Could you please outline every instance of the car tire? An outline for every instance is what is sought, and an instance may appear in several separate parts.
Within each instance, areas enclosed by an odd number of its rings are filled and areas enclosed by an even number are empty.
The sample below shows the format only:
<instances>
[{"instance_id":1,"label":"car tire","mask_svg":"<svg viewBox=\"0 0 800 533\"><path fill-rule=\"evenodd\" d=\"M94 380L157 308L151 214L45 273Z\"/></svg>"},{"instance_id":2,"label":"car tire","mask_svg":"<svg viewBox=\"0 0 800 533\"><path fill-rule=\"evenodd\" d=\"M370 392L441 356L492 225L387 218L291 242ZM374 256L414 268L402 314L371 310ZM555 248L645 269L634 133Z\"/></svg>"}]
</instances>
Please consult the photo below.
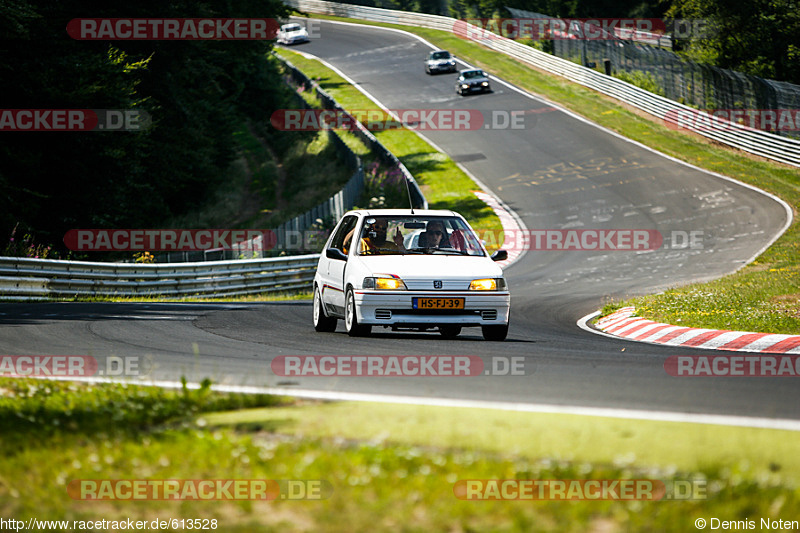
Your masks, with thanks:
<instances>
[{"instance_id":1,"label":"car tire","mask_svg":"<svg viewBox=\"0 0 800 533\"><path fill-rule=\"evenodd\" d=\"M315 330L319 332L332 332L336 330L337 324L337 319L334 317L330 317L326 316L323 303L321 299L321 295L318 288L314 291L313 304L313 322Z\"/></svg>"},{"instance_id":2,"label":"car tire","mask_svg":"<svg viewBox=\"0 0 800 533\"><path fill-rule=\"evenodd\" d=\"M438 327L439 333L446 339L452 339L456 337L461 333L462 327L457 325L443 325Z\"/></svg>"},{"instance_id":3,"label":"car tire","mask_svg":"<svg viewBox=\"0 0 800 533\"><path fill-rule=\"evenodd\" d=\"M348 289L346 296L345 309L345 325L348 335L354 337L370 335L371 330L371 326L358 324L357 315L355 307L355 301L353 289Z\"/></svg>"},{"instance_id":4,"label":"car tire","mask_svg":"<svg viewBox=\"0 0 800 533\"><path fill-rule=\"evenodd\" d=\"M506 339L509 327L507 323L503 325L487 325L481 326L484 339L488 341L503 341Z\"/></svg>"}]
</instances>

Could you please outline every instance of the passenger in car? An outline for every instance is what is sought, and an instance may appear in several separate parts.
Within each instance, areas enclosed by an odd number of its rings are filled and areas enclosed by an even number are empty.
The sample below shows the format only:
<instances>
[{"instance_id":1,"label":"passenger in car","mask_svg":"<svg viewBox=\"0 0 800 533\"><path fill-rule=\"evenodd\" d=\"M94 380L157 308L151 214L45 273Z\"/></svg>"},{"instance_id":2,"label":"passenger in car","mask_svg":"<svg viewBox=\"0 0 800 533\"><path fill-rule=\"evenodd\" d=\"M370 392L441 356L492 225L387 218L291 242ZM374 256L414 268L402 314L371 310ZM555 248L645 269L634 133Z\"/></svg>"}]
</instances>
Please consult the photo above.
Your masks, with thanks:
<instances>
[{"instance_id":1,"label":"passenger in car","mask_svg":"<svg viewBox=\"0 0 800 533\"><path fill-rule=\"evenodd\" d=\"M402 251L405 249L403 245L403 237L398 226L393 241L387 239L388 227L388 220L384 219L378 219L373 223L364 229L364 235L361 240L361 244L360 253L380 253L380 250Z\"/></svg>"},{"instance_id":2,"label":"passenger in car","mask_svg":"<svg viewBox=\"0 0 800 533\"><path fill-rule=\"evenodd\" d=\"M381 250L396 251L404 252L403 237L398 226L393 241L387 239L388 227L388 219L378 219L370 225L365 226L360 243L359 253L381 253ZM347 248L351 241L353 230L344 239Z\"/></svg>"},{"instance_id":3,"label":"passenger in car","mask_svg":"<svg viewBox=\"0 0 800 533\"><path fill-rule=\"evenodd\" d=\"M426 231L421 233L419 237L419 247L426 248L451 247L443 222L436 220L427 222Z\"/></svg>"}]
</instances>

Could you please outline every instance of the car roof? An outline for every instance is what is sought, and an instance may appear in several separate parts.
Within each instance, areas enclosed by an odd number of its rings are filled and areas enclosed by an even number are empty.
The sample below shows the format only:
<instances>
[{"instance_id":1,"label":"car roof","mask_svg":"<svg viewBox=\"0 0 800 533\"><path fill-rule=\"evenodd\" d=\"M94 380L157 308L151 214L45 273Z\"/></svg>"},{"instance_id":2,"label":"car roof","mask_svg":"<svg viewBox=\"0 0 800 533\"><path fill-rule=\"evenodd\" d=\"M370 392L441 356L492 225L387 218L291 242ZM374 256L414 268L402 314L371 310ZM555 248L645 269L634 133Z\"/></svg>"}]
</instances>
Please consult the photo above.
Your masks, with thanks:
<instances>
[{"instance_id":1,"label":"car roof","mask_svg":"<svg viewBox=\"0 0 800 533\"><path fill-rule=\"evenodd\" d=\"M410 209L360 209L358 210L353 210L346 213L347 215L380 216L457 216L461 217L461 215L451 210L414 209L413 215Z\"/></svg>"}]
</instances>

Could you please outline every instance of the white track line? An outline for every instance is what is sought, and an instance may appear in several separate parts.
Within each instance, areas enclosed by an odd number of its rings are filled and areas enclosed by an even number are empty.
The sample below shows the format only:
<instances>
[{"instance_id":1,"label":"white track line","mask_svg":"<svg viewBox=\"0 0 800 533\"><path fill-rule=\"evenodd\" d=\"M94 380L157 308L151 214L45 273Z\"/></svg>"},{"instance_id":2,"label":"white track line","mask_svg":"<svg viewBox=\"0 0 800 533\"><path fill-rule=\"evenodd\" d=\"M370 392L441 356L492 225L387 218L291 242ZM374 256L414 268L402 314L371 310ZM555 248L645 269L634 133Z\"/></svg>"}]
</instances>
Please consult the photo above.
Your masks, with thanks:
<instances>
[{"instance_id":1,"label":"white track line","mask_svg":"<svg viewBox=\"0 0 800 533\"><path fill-rule=\"evenodd\" d=\"M800 431L800 420L724 415L694 414L666 411L657 411L579 406L563 406L532 403L497 402L460 399L432 398L408 396L322 391L268 387L225 385L212 385L210 389L221 392L251 394L266 394L331 401L353 401L443 407L491 409L505 411L603 417L683 423L693 423L754 428ZM121 383L168 388L183 388L183 383L170 381L132 381L95 378L52 377L43 379L53 379L94 383ZM187 383L187 389L199 389L201 384Z\"/></svg>"}]
</instances>

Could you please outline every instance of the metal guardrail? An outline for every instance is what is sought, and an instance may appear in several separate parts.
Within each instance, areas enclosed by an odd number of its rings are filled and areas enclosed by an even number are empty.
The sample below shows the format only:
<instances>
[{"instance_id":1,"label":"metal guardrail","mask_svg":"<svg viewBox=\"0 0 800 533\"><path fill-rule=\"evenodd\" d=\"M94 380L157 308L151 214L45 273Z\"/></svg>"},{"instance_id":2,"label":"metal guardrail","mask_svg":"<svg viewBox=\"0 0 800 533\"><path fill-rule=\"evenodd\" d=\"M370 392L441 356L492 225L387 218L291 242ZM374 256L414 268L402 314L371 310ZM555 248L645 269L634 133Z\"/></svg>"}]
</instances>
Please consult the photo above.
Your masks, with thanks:
<instances>
[{"instance_id":1,"label":"metal guardrail","mask_svg":"<svg viewBox=\"0 0 800 533\"><path fill-rule=\"evenodd\" d=\"M697 127L697 121L680 121L684 117L697 116L698 110L654 94L628 83L525 45L449 17L330 2L322 0L283 0L286 4L300 11L354 18L371 21L429 28L453 33L457 21L460 34L466 31L484 46L607 95L644 111L662 120L676 128L686 129L722 144L785 164L800 167L800 140L788 138L723 120L715 121L719 127Z\"/></svg>"},{"instance_id":2,"label":"metal guardrail","mask_svg":"<svg viewBox=\"0 0 800 533\"><path fill-rule=\"evenodd\" d=\"M86 262L8 257L0 257L0 300L27 300L80 297L117 297L172 296L199 298L230 296L309 289L316 271L319 253L281 258L165 264L141 264Z\"/></svg>"}]
</instances>

